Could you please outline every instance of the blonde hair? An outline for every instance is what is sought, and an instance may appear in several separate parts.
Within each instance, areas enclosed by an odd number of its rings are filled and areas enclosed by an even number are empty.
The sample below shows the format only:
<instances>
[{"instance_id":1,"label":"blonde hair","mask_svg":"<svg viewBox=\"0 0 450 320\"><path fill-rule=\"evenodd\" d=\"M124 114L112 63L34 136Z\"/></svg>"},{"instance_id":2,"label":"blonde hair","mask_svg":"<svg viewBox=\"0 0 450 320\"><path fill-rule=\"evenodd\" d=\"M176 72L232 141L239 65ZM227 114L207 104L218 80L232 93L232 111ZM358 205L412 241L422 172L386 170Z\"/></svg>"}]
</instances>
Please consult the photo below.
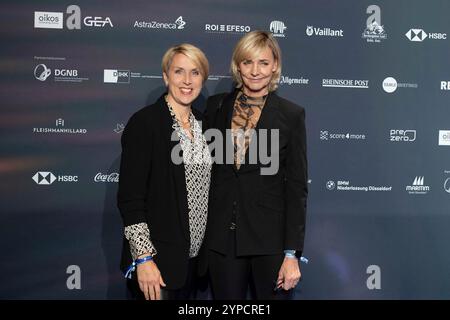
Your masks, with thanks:
<instances>
[{"instance_id":1,"label":"blonde hair","mask_svg":"<svg viewBox=\"0 0 450 320\"><path fill-rule=\"evenodd\" d=\"M239 64L245 60L254 57L269 46L277 63L277 68L275 71L269 84L269 92L274 91L277 89L281 74L282 65L281 58L281 50L275 38L269 32L256 30L248 33L239 40L234 50L231 63L231 72L237 88L239 88L243 85L241 76L239 70Z\"/></svg>"},{"instance_id":2,"label":"blonde hair","mask_svg":"<svg viewBox=\"0 0 450 320\"><path fill-rule=\"evenodd\" d=\"M183 43L172 47L167 50L163 56L161 66L162 66L162 70L167 76L174 57L177 54L182 54L189 58L196 66L198 68L203 80L203 84L208 78L209 72L209 63L204 53L198 48L193 45L187 43Z\"/></svg>"}]
</instances>

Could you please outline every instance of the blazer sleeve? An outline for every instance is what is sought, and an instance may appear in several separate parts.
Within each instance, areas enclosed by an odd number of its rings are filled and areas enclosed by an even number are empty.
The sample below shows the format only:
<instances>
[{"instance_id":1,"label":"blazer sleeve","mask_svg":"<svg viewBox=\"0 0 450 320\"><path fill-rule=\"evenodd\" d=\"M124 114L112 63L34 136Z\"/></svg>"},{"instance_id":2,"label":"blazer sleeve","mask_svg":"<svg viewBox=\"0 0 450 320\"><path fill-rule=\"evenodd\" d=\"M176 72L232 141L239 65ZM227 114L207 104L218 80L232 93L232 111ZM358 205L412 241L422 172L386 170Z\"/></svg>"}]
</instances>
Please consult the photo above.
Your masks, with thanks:
<instances>
[{"instance_id":1,"label":"blazer sleeve","mask_svg":"<svg viewBox=\"0 0 450 320\"><path fill-rule=\"evenodd\" d=\"M136 113L131 117L124 130L121 140L122 148L119 185L117 197L117 202L125 227L143 222L147 223L146 215L147 203L147 184L150 174L152 154L152 140L150 128L146 126L145 119L142 114Z\"/></svg>"},{"instance_id":2,"label":"blazer sleeve","mask_svg":"<svg viewBox=\"0 0 450 320\"><path fill-rule=\"evenodd\" d=\"M307 160L306 139L305 116L305 111L301 107L300 112L296 112L295 120L291 128L291 136L287 148L285 188L286 186L286 217L285 240L285 249L295 249L297 252L297 256L301 256L303 249L305 230L308 187Z\"/></svg>"}]
</instances>

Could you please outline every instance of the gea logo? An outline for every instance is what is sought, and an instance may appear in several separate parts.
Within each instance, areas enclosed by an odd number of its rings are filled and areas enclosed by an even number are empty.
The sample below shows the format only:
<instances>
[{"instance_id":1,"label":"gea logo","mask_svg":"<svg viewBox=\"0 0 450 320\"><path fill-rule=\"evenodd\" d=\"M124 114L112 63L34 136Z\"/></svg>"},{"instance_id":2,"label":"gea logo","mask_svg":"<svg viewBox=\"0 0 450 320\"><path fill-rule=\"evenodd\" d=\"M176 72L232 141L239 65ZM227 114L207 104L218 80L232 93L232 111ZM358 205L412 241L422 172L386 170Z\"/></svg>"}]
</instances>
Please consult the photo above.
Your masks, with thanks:
<instances>
[{"instance_id":1,"label":"gea logo","mask_svg":"<svg viewBox=\"0 0 450 320\"><path fill-rule=\"evenodd\" d=\"M79 6L75 5L71 5L67 7L66 13L71 15L67 17L66 23L66 27L70 30L81 29L81 10ZM104 27L108 25L113 28L112 20L108 17L105 18L99 17L86 16L83 20L84 25L90 27Z\"/></svg>"}]
</instances>

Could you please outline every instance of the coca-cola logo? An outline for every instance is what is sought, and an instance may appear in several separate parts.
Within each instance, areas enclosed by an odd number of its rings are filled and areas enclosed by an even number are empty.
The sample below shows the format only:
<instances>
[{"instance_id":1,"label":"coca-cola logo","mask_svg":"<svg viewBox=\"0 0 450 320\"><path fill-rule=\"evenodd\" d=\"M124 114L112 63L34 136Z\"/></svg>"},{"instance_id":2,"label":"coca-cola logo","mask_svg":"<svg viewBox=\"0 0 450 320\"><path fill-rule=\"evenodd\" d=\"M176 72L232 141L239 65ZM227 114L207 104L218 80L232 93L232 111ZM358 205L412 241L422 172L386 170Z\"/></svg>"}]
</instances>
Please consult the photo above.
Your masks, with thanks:
<instances>
[{"instance_id":1,"label":"coca-cola logo","mask_svg":"<svg viewBox=\"0 0 450 320\"><path fill-rule=\"evenodd\" d=\"M113 182L118 183L119 181L119 173L114 172L114 173L107 174L97 173L94 178L94 182Z\"/></svg>"}]
</instances>

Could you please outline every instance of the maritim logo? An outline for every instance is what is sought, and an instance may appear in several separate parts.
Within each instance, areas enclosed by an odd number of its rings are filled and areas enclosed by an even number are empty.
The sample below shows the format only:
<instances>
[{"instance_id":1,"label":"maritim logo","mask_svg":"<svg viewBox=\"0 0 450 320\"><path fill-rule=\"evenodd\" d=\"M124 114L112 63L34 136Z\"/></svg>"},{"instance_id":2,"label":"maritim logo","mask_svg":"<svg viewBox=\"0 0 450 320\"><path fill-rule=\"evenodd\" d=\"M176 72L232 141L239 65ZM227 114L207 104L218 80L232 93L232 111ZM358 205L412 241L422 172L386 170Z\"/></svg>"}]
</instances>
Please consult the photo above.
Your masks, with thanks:
<instances>
[{"instance_id":1,"label":"maritim logo","mask_svg":"<svg viewBox=\"0 0 450 320\"><path fill-rule=\"evenodd\" d=\"M430 191L430 187L426 185L424 185L424 176L416 176L412 184L413 185L410 185L406 186L406 191L410 194L426 194Z\"/></svg>"}]
</instances>

